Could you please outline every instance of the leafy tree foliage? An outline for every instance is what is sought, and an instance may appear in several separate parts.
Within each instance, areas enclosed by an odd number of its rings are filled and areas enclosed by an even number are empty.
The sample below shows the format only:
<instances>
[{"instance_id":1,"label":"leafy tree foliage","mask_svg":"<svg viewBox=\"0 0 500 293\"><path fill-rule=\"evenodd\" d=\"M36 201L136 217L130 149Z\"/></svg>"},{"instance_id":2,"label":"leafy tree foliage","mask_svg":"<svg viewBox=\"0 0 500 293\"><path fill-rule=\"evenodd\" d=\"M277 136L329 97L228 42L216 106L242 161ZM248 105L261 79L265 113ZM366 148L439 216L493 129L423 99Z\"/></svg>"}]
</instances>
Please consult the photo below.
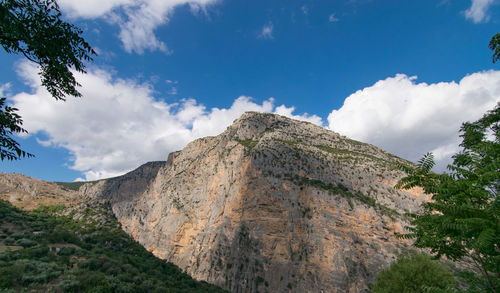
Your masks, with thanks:
<instances>
[{"instance_id":1,"label":"leafy tree foliage","mask_svg":"<svg viewBox=\"0 0 500 293\"><path fill-rule=\"evenodd\" d=\"M416 293L433 291L444 292L453 290L456 285L455 281L451 273L441 265L438 261L432 260L426 254L414 254L409 256L402 256L387 269L378 273L377 280L372 286L372 293L394 293L398 292L405 293Z\"/></svg>"},{"instance_id":2,"label":"leafy tree foliage","mask_svg":"<svg viewBox=\"0 0 500 293\"><path fill-rule=\"evenodd\" d=\"M205 282L199 282L182 272L178 267L157 258L120 229L120 224L112 215L110 208L98 205L83 204L73 210L68 210L63 206L41 207L29 213L18 209L0 199L0 292L131 292L190 292L227 292ZM69 213L68 217L59 215L59 213ZM72 219L78 212L78 220Z\"/></svg>"},{"instance_id":3,"label":"leafy tree foliage","mask_svg":"<svg viewBox=\"0 0 500 293\"><path fill-rule=\"evenodd\" d=\"M492 57L493 63L494 63L500 59L500 33L495 34L490 41L489 46L490 50L491 50L494 52Z\"/></svg>"},{"instance_id":4,"label":"leafy tree foliage","mask_svg":"<svg viewBox=\"0 0 500 293\"><path fill-rule=\"evenodd\" d=\"M24 151L20 149L19 145L16 141L11 138L12 134L17 133L26 133L27 131L21 127L22 123L21 117L16 113L17 109L9 106L5 105L5 98L0 98L0 125L3 127L0 127L0 159L14 160L21 157L32 157L33 155Z\"/></svg>"},{"instance_id":5,"label":"leafy tree foliage","mask_svg":"<svg viewBox=\"0 0 500 293\"><path fill-rule=\"evenodd\" d=\"M81 36L83 31L73 25L62 20L58 5L55 0L0 0L0 44L7 53L21 54L29 60L39 65L42 84L56 100L64 100L67 95L79 97L81 93L75 88L79 86L70 69L85 73L85 66L84 62L92 60L92 56L97 54ZM31 155L21 150L18 143L10 137L13 132L26 132L22 127L20 116L14 113L18 109L10 108L0 108L0 114L2 118L0 126L1 152L1 159L15 160L25 156L30 157Z\"/></svg>"},{"instance_id":6,"label":"leafy tree foliage","mask_svg":"<svg viewBox=\"0 0 500 293\"><path fill-rule=\"evenodd\" d=\"M406 238L414 238L416 247L428 248L439 257L444 255L453 260L458 260L465 257L470 257L486 280L490 291L498 292L500 281L500 215L498 193L500 185L500 102L494 109L488 112L480 119L474 123L467 122L462 125L461 132L463 150L454 156L453 164L448 166L450 174L436 174L430 171L434 165L433 156L429 153L422 158L415 169L405 166L400 167L409 174L399 182L397 186L408 189L417 186L422 187L425 193L432 194L433 201L425 204L422 212L412 215L411 225L408 233L402 236Z\"/></svg>"},{"instance_id":7,"label":"leafy tree foliage","mask_svg":"<svg viewBox=\"0 0 500 293\"><path fill-rule=\"evenodd\" d=\"M57 3L53 0L2 0L0 4L0 43L7 53L22 54L29 60L39 65L42 83L54 98L64 100L65 95L82 96L75 88L78 84L70 70L72 68L79 72L85 72L84 61L91 61L95 52L85 40L80 35L84 32L72 24L61 20L61 15Z\"/></svg>"}]
</instances>

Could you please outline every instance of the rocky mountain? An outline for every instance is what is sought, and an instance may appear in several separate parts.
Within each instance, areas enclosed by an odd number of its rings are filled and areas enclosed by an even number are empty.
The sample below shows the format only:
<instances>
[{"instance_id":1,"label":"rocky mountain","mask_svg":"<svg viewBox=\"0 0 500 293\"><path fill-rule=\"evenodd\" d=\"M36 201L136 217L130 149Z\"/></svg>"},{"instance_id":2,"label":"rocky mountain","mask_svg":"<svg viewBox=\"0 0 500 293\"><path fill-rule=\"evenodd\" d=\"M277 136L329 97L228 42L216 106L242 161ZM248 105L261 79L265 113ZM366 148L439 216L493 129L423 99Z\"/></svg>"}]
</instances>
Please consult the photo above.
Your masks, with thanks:
<instances>
[{"instance_id":1,"label":"rocky mountain","mask_svg":"<svg viewBox=\"0 0 500 293\"><path fill-rule=\"evenodd\" d=\"M196 279L203 280L234 292L367 292L377 273L408 248L409 243L396 237L396 233L401 233L406 222L404 214L418 209L429 197L417 189L406 191L395 189L394 185L404 174L395 166L410 163L371 145L352 140L313 124L271 114L246 112L220 135L198 139L190 143L181 151L169 154L167 162L150 162L123 176L82 185L78 191L79 197L109 203L123 230L155 255L175 264Z\"/></svg>"},{"instance_id":2,"label":"rocky mountain","mask_svg":"<svg viewBox=\"0 0 500 293\"><path fill-rule=\"evenodd\" d=\"M83 186L79 191L96 199L109 201L124 230L155 255L174 263L193 277L235 292L367 292L378 271L385 267L407 248L408 243L396 237L395 233L401 233L405 224L404 213L416 210L428 197L416 189L409 192L394 189L395 182L404 175L396 168L396 164L407 162L371 145L352 140L312 124L276 115L249 112L240 117L221 135L194 140L181 151L170 154L166 163L147 164L124 176L96 184Z\"/></svg>"}]
</instances>

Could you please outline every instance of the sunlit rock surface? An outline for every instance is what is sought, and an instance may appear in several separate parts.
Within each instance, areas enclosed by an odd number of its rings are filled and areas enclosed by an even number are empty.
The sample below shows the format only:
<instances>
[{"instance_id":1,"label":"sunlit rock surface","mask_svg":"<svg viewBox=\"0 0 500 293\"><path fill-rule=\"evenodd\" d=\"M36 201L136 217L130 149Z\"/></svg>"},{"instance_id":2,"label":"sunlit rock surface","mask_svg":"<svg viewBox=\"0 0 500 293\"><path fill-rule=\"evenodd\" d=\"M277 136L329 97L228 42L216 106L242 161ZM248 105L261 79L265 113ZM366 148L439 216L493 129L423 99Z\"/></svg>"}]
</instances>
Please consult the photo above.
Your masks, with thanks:
<instances>
[{"instance_id":1,"label":"sunlit rock surface","mask_svg":"<svg viewBox=\"0 0 500 293\"><path fill-rule=\"evenodd\" d=\"M401 215L409 211L415 211L429 197L417 189L407 192L395 189L394 184L404 175L395 165L409 163L373 146L355 141L315 125L276 115L248 112L238 119L221 135L194 140L181 151L169 155L167 162L148 163L121 177L82 186L79 193L83 196L109 201L123 229L156 255L177 265L195 278L215 284L234 292L367 292L378 271L388 266L408 244L394 235L403 232L405 221Z\"/></svg>"}]
</instances>

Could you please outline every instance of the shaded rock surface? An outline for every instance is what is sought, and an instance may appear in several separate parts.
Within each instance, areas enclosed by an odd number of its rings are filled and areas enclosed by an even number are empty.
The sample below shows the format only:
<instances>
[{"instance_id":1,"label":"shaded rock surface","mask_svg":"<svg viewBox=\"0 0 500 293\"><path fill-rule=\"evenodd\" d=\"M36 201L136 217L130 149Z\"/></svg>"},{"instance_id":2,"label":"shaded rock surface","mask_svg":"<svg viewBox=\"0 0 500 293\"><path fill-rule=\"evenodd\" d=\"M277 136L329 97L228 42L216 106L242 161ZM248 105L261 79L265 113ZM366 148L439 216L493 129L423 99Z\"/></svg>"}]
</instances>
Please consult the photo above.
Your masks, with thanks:
<instances>
[{"instance_id":1,"label":"shaded rock surface","mask_svg":"<svg viewBox=\"0 0 500 293\"><path fill-rule=\"evenodd\" d=\"M373 146L355 141L309 123L297 121L277 115L247 112L219 136L198 139L187 145L182 151L170 154L167 161L149 163L121 177L82 186L79 191L81 196L108 201L124 230L157 256L175 264L195 278L215 284L234 292L368 292L368 285L375 280L376 273L389 265L408 244L395 236L405 224L404 213L416 210L429 197L416 188L408 192L394 189L395 182L404 175L394 167L398 163L409 163Z\"/></svg>"},{"instance_id":2,"label":"shaded rock surface","mask_svg":"<svg viewBox=\"0 0 500 293\"><path fill-rule=\"evenodd\" d=\"M95 183L88 183L81 186L78 190L80 197L94 199L100 201L104 201L112 203L121 203L135 201L151 184L156 177L160 168L164 166L166 162L164 161L155 161L146 163L134 170L124 175L99 181Z\"/></svg>"}]
</instances>

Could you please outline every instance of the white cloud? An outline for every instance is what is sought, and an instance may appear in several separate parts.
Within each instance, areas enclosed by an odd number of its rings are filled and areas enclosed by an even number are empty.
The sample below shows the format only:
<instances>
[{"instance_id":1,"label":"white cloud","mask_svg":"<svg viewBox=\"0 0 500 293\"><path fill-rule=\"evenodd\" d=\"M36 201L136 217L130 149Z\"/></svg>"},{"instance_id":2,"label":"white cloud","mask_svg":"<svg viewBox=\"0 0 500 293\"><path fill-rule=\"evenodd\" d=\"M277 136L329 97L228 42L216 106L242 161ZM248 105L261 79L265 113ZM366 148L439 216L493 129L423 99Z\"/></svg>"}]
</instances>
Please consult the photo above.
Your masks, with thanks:
<instances>
[{"instance_id":1,"label":"white cloud","mask_svg":"<svg viewBox=\"0 0 500 293\"><path fill-rule=\"evenodd\" d=\"M373 85L358 91L348 97L340 109L332 111L328 117L329 128L351 138L370 143L409 160L416 161L424 154L429 151L434 152L438 164L436 169L443 172L447 164L451 162L450 156L458 151L459 138L458 131L462 122L478 120L487 110L491 110L500 99L500 71L486 71L465 76L459 83L453 82L443 82L432 84L416 83L416 77L411 77L401 74L379 81Z\"/></svg>"},{"instance_id":2,"label":"white cloud","mask_svg":"<svg viewBox=\"0 0 500 293\"><path fill-rule=\"evenodd\" d=\"M287 107L284 105L282 105L275 108L274 113L294 119L299 120L310 122L323 127L323 123L321 117L320 117L316 115L310 115L307 113L305 113L301 115L295 115L291 114L295 111L295 107Z\"/></svg>"},{"instance_id":3,"label":"white cloud","mask_svg":"<svg viewBox=\"0 0 500 293\"><path fill-rule=\"evenodd\" d=\"M84 1L72 0L59 0L58 3L62 10L66 13L73 18L97 18L102 16L118 8L127 6L134 5L134 0L109 0L105 1L99 0L88 0Z\"/></svg>"},{"instance_id":4,"label":"white cloud","mask_svg":"<svg viewBox=\"0 0 500 293\"><path fill-rule=\"evenodd\" d=\"M164 160L169 152L178 150L194 139L220 133L245 111L271 112L323 126L320 116L308 114L295 115L293 106L274 106L274 99L270 98L259 104L245 96L237 97L229 107L208 109L193 99L186 99L174 104L169 104L154 98L155 91L150 84L113 77L112 73L92 68L87 75L76 73L76 78L82 85L83 98L70 98L65 102L55 101L40 84L38 70L27 62L19 64L18 73L32 89L33 93L20 93L9 98L17 108L30 135L43 133L47 140L39 142L45 146L56 146L66 148L74 158L68 163L70 168L83 172L87 181L122 174L145 162L155 160ZM444 166L451 161L449 156L457 152L459 142L458 131L463 121L475 121L500 101L500 71L486 71L468 75L458 82L444 82L429 84L416 82L416 78L400 74L380 81L350 95L339 110L332 111L328 117L329 128L351 138L370 143L409 160L416 161L427 151L434 151L438 164L438 170L444 170ZM2 85L0 92L7 88Z\"/></svg>"},{"instance_id":5,"label":"white cloud","mask_svg":"<svg viewBox=\"0 0 500 293\"><path fill-rule=\"evenodd\" d=\"M258 38L265 39L274 39L273 32L274 27L272 22L269 22L269 23L263 26L260 33L259 32Z\"/></svg>"},{"instance_id":6,"label":"white cloud","mask_svg":"<svg viewBox=\"0 0 500 293\"><path fill-rule=\"evenodd\" d=\"M329 15L329 22L338 22L339 20L335 15L334 13L333 13Z\"/></svg>"},{"instance_id":7,"label":"white cloud","mask_svg":"<svg viewBox=\"0 0 500 293\"><path fill-rule=\"evenodd\" d=\"M176 7L184 5L189 5L192 12L197 13L202 10L206 12L206 6L217 2L219 0L171 0L167 1L155 0L141 0L137 1L127 0L110 0L106 1L94 0L60 0L58 2L64 12L68 13L69 16L75 18L85 18L90 19L103 18L112 23L119 25L120 29L119 37L124 47L127 52L135 52L141 54L147 49L152 51L157 50L170 54L172 51L167 48L166 44L158 39L153 31L159 26L168 23Z\"/></svg>"},{"instance_id":8,"label":"white cloud","mask_svg":"<svg viewBox=\"0 0 500 293\"><path fill-rule=\"evenodd\" d=\"M470 8L469 8L465 11L465 15L466 19L472 20L475 23L479 23L483 21L488 21L489 19L488 10L492 4L493 4L494 0L472 0L472 3Z\"/></svg>"},{"instance_id":9,"label":"white cloud","mask_svg":"<svg viewBox=\"0 0 500 293\"><path fill-rule=\"evenodd\" d=\"M193 99L186 99L177 104L168 104L153 97L154 89L148 84L141 84L134 80L117 79L105 71L96 69L90 70L88 74L75 74L78 81L83 85L81 89L82 98L68 98L66 102L55 101L40 84L37 67L22 62L18 72L32 89L34 93L20 93L9 98L20 111L25 127L31 135L43 132L49 139L39 142L45 146L56 146L66 148L74 158L68 163L71 169L84 172L86 180L93 180L122 174L148 161L165 160L168 153L181 149L189 142L197 138L221 133L245 111L273 112L274 100L270 98L260 104L254 103L250 97L242 96L236 99L229 108L213 108L208 110ZM301 116L293 115L293 108L282 105L275 110L281 114L321 124L321 119L316 116L305 115Z\"/></svg>"},{"instance_id":10,"label":"white cloud","mask_svg":"<svg viewBox=\"0 0 500 293\"><path fill-rule=\"evenodd\" d=\"M11 84L10 83L7 83L0 85L0 98L4 97L10 89L11 88Z\"/></svg>"}]
</instances>

